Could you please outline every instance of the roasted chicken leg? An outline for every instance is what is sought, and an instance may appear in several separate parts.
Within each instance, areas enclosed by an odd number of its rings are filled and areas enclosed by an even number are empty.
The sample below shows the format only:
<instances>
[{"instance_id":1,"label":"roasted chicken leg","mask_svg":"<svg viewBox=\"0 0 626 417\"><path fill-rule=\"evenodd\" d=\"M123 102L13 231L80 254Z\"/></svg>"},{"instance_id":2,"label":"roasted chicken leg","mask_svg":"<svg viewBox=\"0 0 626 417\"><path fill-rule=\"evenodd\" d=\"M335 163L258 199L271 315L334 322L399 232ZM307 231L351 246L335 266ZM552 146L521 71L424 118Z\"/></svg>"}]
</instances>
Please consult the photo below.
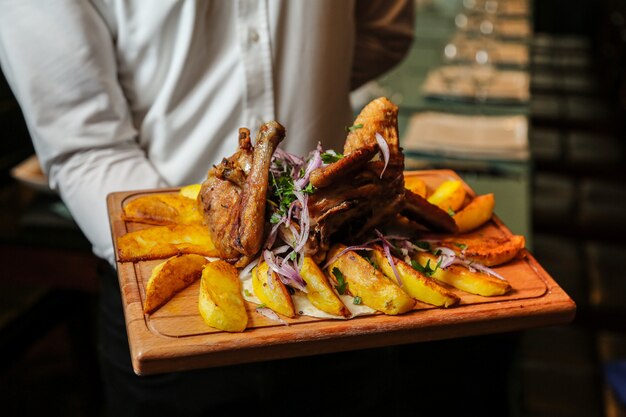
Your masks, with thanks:
<instances>
[{"instance_id":1,"label":"roasted chicken leg","mask_svg":"<svg viewBox=\"0 0 626 417\"><path fill-rule=\"evenodd\" d=\"M199 200L204 218L214 243L220 253L220 257L240 265L244 265L259 252L264 240L266 198L267 194L269 170L272 156L278 145L285 137L285 128L277 122L273 121L263 125L259 130L254 148L251 144L249 130L245 128L239 129L239 149L229 158L223 159L221 163L210 169L199 194Z\"/></svg>"}]
</instances>

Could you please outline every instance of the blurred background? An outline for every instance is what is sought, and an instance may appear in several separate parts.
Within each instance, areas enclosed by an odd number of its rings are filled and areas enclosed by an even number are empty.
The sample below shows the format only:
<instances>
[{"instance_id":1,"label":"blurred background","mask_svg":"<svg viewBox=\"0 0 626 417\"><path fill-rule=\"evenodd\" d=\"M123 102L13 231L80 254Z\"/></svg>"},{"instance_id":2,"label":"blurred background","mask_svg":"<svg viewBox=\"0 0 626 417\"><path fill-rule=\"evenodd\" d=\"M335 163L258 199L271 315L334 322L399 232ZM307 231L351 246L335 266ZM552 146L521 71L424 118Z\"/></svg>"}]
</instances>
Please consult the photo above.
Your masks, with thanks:
<instances>
[{"instance_id":1,"label":"blurred background","mask_svg":"<svg viewBox=\"0 0 626 417\"><path fill-rule=\"evenodd\" d=\"M529 330L516 334L511 376L515 381L509 400L511 415L529 417L626 416L624 385L618 385L614 372L626 358L626 220L625 144L626 140L626 0L417 0L415 41L409 54L400 66L352 94L355 113L372 98L385 95L400 106L400 136L409 169L447 168L456 170L478 193L496 192L496 213L515 233L525 235L531 252L577 304L577 316L571 325ZM98 416L102 402L94 334L98 260L92 255L88 243L40 172L21 112L3 77L0 81L0 244L0 403L9 415L32 415L44 412L49 415Z\"/></svg>"}]
</instances>

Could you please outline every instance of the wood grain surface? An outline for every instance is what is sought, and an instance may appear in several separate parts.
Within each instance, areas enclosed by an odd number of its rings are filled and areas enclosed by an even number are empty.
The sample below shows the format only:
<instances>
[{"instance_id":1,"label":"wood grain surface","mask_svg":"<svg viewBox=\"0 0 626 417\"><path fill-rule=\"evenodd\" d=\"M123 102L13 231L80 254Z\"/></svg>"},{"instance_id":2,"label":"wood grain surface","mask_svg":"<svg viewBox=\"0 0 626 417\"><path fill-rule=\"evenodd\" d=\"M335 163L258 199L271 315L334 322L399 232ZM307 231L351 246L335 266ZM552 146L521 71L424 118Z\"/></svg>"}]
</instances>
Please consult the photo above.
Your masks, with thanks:
<instances>
[{"instance_id":1,"label":"wood grain surface","mask_svg":"<svg viewBox=\"0 0 626 417\"><path fill-rule=\"evenodd\" d=\"M255 312L255 305L248 302L249 326L245 332L232 334L211 328L204 323L198 311L199 281L177 295L166 305L151 315L142 313L146 285L152 270L161 260L137 262L118 262L117 266L132 359L135 372L140 375L292 357L491 333L511 331L568 322L574 318L575 304L529 253L523 259L518 259L494 269L509 281L513 290L504 296L484 297L453 290L461 299L460 305L447 309L437 308L418 302L413 311L399 316L372 315L346 320L321 319L303 316L292 319L285 318L288 326L268 319ZM175 192L175 188L113 193L107 199L113 241L131 231L150 226L123 221L121 216L124 205L134 198L152 193ZM431 189L447 179L460 179L452 170L433 170L407 173L421 177ZM479 231L487 236L512 234L495 215L493 220Z\"/></svg>"}]
</instances>

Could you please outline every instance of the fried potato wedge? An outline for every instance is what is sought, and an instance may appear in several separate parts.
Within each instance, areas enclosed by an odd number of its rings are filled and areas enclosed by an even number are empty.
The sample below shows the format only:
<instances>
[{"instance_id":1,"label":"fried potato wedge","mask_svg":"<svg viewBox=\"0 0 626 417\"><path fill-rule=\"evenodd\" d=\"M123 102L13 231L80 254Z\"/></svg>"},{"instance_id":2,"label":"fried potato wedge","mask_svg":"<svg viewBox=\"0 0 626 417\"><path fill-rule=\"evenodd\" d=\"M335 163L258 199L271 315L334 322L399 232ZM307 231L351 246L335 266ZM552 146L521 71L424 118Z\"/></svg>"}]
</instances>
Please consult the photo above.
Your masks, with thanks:
<instances>
[{"instance_id":1,"label":"fried potato wedge","mask_svg":"<svg viewBox=\"0 0 626 417\"><path fill-rule=\"evenodd\" d=\"M503 264L519 256L526 245L524 236L518 235L495 237L488 237L465 235L467 236L451 237L441 240L440 245L451 249L466 259L480 263L486 266L494 266Z\"/></svg>"},{"instance_id":2,"label":"fried potato wedge","mask_svg":"<svg viewBox=\"0 0 626 417\"><path fill-rule=\"evenodd\" d=\"M477 196L462 209L455 214L453 218L457 225L459 233L466 233L476 229L492 218L495 201L493 193L483 195Z\"/></svg>"},{"instance_id":3,"label":"fried potato wedge","mask_svg":"<svg viewBox=\"0 0 626 417\"><path fill-rule=\"evenodd\" d=\"M280 280L275 272L270 270L266 262L262 262L252 270L252 287L254 293L261 303L275 312L288 317L292 318L296 316L294 305L288 290Z\"/></svg>"},{"instance_id":4,"label":"fried potato wedge","mask_svg":"<svg viewBox=\"0 0 626 417\"><path fill-rule=\"evenodd\" d=\"M448 212L450 211L455 212L463 206L466 196L466 191L461 180L451 180L443 182L427 199L431 203Z\"/></svg>"},{"instance_id":5,"label":"fried potato wedge","mask_svg":"<svg viewBox=\"0 0 626 417\"><path fill-rule=\"evenodd\" d=\"M222 260L217 260L207 264L202 271L199 299L199 311L204 321L210 326L228 332L243 332L248 324L248 317L245 306L238 271L234 266Z\"/></svg>"},{"instance_id":6,"label":"fried potato wedge","mask_svg":"<svg viewBox=\"0 0 626 417\"><path fill-rule=\"evenodd\" d=\"M157 226L127 233L117 239L118 260L124 262L166 258L180 254L196 254L216 258L219 254L213 243L205 226L201 225L171 225L169 226Z\"/></svg>"},{"instance_id":7,"label":"fried potato wedge","mask_svg":"<svg viewBox=\"0 0 626 417\"><path fill-rule=\"evenodd\" d=\"M203 256L192 254L184 254L175 256L156 266L153 270L146 287L146 297L144 307L144 313L151 314L165 304L179 292L201 277L203 268L209 261Z\"/></svg>"},{"instance_id":8,"label":"fried potato wedge","mask_svg":"<svg viewBox=\"0 0 626 417\"><path fill-rule=\"evenodd\" d=\"M413 175L409 176L405 174L404 180L405 184L405 188L422 197L425 198L427 197L427 188L426 184L422 179L417 176Z\"/></svg>"},{"instance_id":9,"label":"fried potato wedge","mask_svg":"<svg viewBox=\"0 0 626 417\"><path fill-rule=\"evenodd\" d=\"M197 200L201 187L201 184L192 184L181 187L179 191L179 195L193 200Z\"/></svg>"},{"instance_id":10,"label":"fried potato wedge","mask_svg":"<svg viewBox=\"0 0 626 417\"><path fill-rule=\"evenodd\" d=\"M440 307L449 307L455 305L460 301L459 297L450 291L428 277L417 271L405 262L401 260L394 259L395 265L401 280L401 288L408 294L416 300ZM394 282L398 282L396 276L391 266L387 257L382 248L377 247L370 253L371 258L384 274L386 276Z\"/></svg>"},{"instance_id":11,"label":"fried potato wedge","mask_svg":"<svg viewBox=\"0 0 626 417\"><path fill-rule=\"evenodd\" d=\"M327 277L313 260L308 256L304 258L300 273L307 286L307 298L315 307L327 313L332 315L348 317L350 313L339 297L335 293L330 285Z\"/></svg>"},{"instance_id":12,"label":"fried potato wedge","mask_svg":"<svg viewBox=\"0 0 626 417\"><path fill-rule=\"evenodd\" d=\"M347 251L332 262L328 267L329 275L334 282L339 284L337 275L341 276L347 285L347 291L354 296L360 298L365 305L389 315L401 314L411 310L415 306L415 301L399 287L371 265L368 261L353 251ZM334 245L328 255L331 260L346 247L342 245Z\"/></svg>"},{"instance_id":13,"label":"fried potato wedge","mask_svg":"<svg viewBox=\"0 0 626 417\"><path fill-rule=\"evenodd\" d=\"M195 200L179 194L152 194L140 197L132 200L124 206L122 218L126 221L131 221L158 225L179 224L201 224L203 220L199 209Z\"/></svg>"},{"instance_id":14,"label":"fried potato wedge","mask_svg":"<svg viewBox=\"0 0 626 417\"><path fill-rule=\"evenodd\" d=\"M446 269L438 268L433 272L432 277L437 280L443 282L463 291L473 294L484 296L491 296L502 295L508 292L511 288L510 284L506 281L480 272L473 272L464 266L460 265L449 265ZM421 252L415 256L415 260L422 266L426 266L429 261L433 269L437 262L437 257L431 253Z\"/></svg>"}]
</instances>

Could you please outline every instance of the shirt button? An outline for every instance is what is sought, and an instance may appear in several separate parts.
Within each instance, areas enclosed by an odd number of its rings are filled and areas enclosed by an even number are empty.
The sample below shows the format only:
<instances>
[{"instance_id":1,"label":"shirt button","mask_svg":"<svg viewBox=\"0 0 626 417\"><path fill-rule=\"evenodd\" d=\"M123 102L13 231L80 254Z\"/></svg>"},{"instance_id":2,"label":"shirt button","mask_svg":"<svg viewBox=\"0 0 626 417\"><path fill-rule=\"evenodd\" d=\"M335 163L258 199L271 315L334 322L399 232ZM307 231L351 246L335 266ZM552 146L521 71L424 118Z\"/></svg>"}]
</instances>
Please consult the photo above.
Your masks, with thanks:
<instances>
[{"instance_id":1,"label":"shirt button","mask_svg":"<svg viewBox=\"0 0 626 417\"><path fill-rule=\"evenodd\" d=\"M250 27L248 37L250 45L251 44L257 43L259 40L259 35L257 31L253 28L251 28Z\"/></svg>"}]
</instances>

